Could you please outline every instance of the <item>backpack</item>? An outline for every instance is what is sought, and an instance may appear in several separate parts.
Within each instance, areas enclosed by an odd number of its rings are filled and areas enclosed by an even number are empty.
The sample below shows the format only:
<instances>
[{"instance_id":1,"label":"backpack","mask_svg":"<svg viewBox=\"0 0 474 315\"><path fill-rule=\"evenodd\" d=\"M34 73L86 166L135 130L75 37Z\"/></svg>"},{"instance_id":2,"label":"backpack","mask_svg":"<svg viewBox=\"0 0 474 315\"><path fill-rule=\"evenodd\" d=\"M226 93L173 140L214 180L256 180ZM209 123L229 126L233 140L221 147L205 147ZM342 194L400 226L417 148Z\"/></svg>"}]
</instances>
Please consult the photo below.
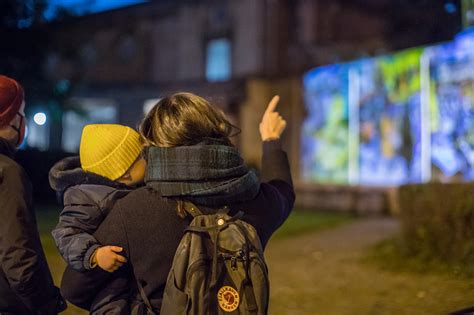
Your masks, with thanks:
<instances>
[{"instance_id":1,"label":"backpack","mask_svg":"<svg viewBox=\"0 0 474 315\"><path fill-rule=\"evenodd\" d=\"M239 212L231 217L227 208L221 209L214 214L204 215L193 203L185 202L185 209L194 218L186 229L175 254L164 292L161 310L161 314L165 315L186 314L254 314L259 315L268 313L269 290L268 271L264 258L262 245L254 227L242 220L243 213Z\"/></svg>"}]
</instances>

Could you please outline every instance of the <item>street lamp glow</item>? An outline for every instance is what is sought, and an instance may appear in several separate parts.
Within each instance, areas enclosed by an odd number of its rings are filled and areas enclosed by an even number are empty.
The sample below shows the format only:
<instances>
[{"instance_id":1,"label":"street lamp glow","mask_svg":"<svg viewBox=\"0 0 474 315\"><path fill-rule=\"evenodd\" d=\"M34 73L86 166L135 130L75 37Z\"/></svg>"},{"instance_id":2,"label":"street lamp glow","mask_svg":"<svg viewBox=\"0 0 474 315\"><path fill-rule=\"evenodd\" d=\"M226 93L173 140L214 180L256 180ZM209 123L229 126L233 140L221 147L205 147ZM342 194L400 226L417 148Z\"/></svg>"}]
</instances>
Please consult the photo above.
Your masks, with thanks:
<instances>
[{"instance_id":1,"label":"street lamp glow","mask_svg":"<svg viewBox=\"0 0 474 315\"><path fill-rule=\"evenodd\" d=\"M47 117L45 113L41 112L35 114L33 119L36 124L40 126L44 125L46 122L47 121Z\"/></svg>"}]
</instances>

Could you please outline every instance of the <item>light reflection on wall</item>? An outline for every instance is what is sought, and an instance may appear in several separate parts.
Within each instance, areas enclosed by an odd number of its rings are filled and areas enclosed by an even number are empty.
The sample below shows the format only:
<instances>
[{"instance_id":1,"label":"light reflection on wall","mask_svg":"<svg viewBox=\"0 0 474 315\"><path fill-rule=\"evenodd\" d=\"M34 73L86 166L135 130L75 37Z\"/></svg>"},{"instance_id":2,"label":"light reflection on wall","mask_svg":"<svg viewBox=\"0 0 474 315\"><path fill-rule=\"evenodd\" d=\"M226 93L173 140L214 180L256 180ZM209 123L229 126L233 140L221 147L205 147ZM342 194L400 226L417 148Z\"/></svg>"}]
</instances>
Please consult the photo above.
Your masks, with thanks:
<instances>
[{"instance_id":1,"label":"light reflection on wall","mask_svg":"<svg viewBox=\"0 0 474 315\"><path fill-rule=\"evenodd\" d=\"M232 68L231 61L231 53L232 49L230 40L226 38L217 38L209 41L206 48L206 79L211 82L221 81L225 81L230 79L232 74L231 72Z\"/></svg>"},{"instance_id":2,"label":"light reflection on wall","mask_svg":"<svg viewBox=\"0 0 474 315\"><path fill-rule=\"evenodd\" d=\"M434 177L450 177L457 176L467 180L474 180L474 37L460 37L457 41L439 46L430 48L430 87L429 109L430 108L431 155Z\"/></svg>"},{"instance_id":3,"label":"light reflection on wall","mask_svg":"<svg viewBox=\"0 0 474 315\"><path fill-rule=\"evenodd\" d=\"M348 182L348 103L347 98L348 76L347 67L343 65L334 65L310 71L304 78L305 95L304 95L308 117L304 122L301 141L302 147L302 176L305 180L338 183Z\"/></svg>"},{"instance_id":4,"label":"light reflection on wall","mask_svg":"<svg viewBox=\"0 0 474 315\"><path fill-rule=\"evenodd\" d=\"M385 184L394 185L406 182L417 182L421 180L421 145L420 114L421 110L420 77L420 63L421 49L414 49L387 56L361 61L354 65L359 76L357 88L354 83L354 88L359 90L355 101L359 110L359 182L363 184L376 185Z\"/></svg>"},{"instance_id":5,"label":"light reflection on wall","mask_svg":"<svg viewBox=\"0 0 474 315\"><path fill-rule=\"evenodd\" d=\"M152 99L148 99L144 101L143 106L143 113L145 117L151 110L161 99L159 98L156 98Z\"/></svg>"},{"instance_id":6,"label":"light reflection on wall","mask_svg":"<svg viewBox=\"0 0 474 315\"><path fill-rule=\"evenodd\" d=\"M409 182L420 182L430 180L474 179L474 33L464 33L451 43L424 48L416 48L389 55L311 70L304 76L304 93L308 116L304 123L302 138L302 176L304 180L325 183L335 182L370 185L397 185ZM349 108L348 123L332 128L334 117L326 113L338 112L340 104L348 104L343 108ZM349 160L345 163L333 164L336 159L333 152L348 152ZM327 176L328 160L332 163L331 174L350 174L346 177ZM346 138L336 142L326 141L343 134ZM334 69L346 69L341 72Z\"/></svg>"}]
</instances>

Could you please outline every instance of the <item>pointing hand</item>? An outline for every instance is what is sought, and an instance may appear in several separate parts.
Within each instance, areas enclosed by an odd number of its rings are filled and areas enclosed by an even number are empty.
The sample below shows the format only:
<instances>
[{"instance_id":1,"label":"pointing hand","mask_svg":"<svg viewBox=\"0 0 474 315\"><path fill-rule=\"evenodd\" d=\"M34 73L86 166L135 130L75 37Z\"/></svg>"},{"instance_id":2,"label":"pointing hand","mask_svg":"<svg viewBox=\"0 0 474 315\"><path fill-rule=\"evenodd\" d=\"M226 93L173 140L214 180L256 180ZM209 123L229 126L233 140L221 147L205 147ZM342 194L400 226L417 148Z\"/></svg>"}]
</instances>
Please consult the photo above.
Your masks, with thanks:
<instances>
[{"instance_id":1,"label":"pointing hand","mask_svg":"<svg viewBox=\"0 0 474 315\"><path fill-rule=\"evenodd\" d=\"M277 95L272 98L262 118L262 120L259 126L260 133L263 141L274 140L279 139L284 130L286 126L286 122L279 113L275 111L277 105L280 99L281 98Z\"/></svg>"}]
</instances>

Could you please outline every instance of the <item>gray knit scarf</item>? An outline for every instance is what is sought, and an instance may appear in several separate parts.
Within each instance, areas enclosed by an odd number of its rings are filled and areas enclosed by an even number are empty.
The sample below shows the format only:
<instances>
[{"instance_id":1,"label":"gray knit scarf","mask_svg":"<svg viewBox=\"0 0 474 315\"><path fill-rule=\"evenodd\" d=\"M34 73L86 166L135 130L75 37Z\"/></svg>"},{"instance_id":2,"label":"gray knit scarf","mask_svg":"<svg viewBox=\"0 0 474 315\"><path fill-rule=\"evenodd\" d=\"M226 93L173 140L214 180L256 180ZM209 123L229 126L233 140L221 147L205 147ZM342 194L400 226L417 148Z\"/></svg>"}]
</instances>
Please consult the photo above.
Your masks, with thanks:
<instances>
[{"instance_id":1,"label":"gray knit scarf","mask_svg":"<svg viewBox=\"0 0 474 315\"><path fill-rule=\"evenodd\" d=\"M259 190L259 181L256 174L245 166L237 148L224 145L215 139L208 139L203 142L190 146L182 146L170 148L149 147L148 152L148 162L146 184L156 189L165 197L175 197L185 199L195 203L207 206L222 206L254 199Z\"/></svg>"}]
</instances>

